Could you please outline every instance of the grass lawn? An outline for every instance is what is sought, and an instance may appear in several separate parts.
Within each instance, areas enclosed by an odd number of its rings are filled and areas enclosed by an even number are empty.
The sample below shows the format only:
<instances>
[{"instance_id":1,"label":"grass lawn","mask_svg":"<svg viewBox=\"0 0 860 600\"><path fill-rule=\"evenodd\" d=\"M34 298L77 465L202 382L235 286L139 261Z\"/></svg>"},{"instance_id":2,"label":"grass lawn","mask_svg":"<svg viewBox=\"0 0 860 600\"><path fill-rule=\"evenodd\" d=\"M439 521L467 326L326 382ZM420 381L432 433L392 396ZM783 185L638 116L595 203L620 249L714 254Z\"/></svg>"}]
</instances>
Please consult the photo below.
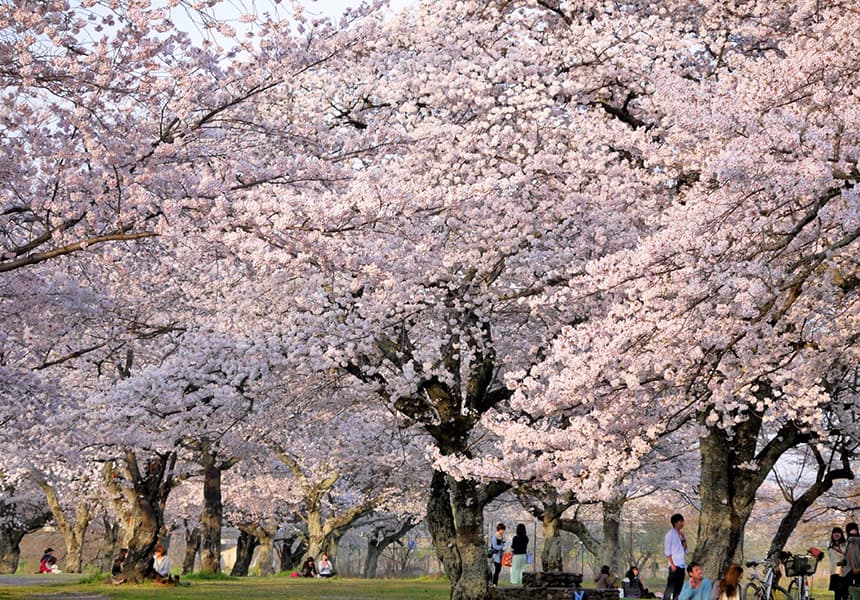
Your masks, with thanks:
<instances>
[{"instance_id":1,"label":"grass lawn","mask_svg":"<svg viewBox=\"0 0 860 600\"><path fill-rule=\"evenodd\" d=\"M417 579L375 580L334 578L330 579L312 579L281 577L258 578L258 577L230 580L192 580L178 587L163 587L150 584L116 586L103 584L71 584L28 586L3 586L0 581L0 600L48 599L65 600L82 599L143 600L259 599L312 600L375 600L379 599L404 600L447 600L450 596L450 583L445 579Z\"/></svg>"}]
</instances>

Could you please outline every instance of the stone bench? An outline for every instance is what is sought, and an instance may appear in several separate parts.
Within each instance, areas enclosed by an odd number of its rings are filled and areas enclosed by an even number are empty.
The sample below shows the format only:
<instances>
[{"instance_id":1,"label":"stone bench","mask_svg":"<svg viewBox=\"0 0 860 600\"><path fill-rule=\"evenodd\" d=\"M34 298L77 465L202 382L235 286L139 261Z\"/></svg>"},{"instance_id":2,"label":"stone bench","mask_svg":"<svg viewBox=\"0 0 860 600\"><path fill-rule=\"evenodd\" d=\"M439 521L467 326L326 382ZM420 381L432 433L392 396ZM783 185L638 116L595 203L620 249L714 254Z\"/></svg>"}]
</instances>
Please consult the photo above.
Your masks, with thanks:
<instances>
[{"instance_id":1,"label":"stone bench","mask_svg":"<svg viewBox=\"0 0 860 600\"><path fill-rule=\"evenodd\" d=\"M495 589L495 598L502 600L620 600L620 589L590 589L582 588L582 575L572 573L550 572L542 573L523 573L523 586L500 587Z\"/></svg>"}]
</instances>

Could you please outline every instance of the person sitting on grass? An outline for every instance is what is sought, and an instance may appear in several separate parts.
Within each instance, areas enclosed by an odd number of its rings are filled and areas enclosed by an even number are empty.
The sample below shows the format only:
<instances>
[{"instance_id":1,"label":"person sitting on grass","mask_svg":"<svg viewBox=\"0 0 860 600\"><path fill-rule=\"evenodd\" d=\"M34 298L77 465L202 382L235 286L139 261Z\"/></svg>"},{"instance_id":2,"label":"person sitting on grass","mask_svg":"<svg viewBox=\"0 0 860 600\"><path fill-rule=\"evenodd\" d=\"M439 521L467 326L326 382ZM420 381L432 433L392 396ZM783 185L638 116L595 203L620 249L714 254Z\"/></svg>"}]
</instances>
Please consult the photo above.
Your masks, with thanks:
<instances>
[{"instance_id":1,"label":"person sitting on grass","mask_svg":"<svg viewBox=\"0 0 860 600\"><path fill-rule=\"evenodd\" d=\"M312 557L308 557L302 566L301 573L302 577L318 577L319 575Z\"/></svg>"},{"instance_id":2,"label":"person sitting on grass","mask_svg":"<svg viewBox=\"0 0 860 600\"><path fill-rule=\"evenodd\" d=\"M128 549L126 548L121 548L117 556L112 563L111 572L111 583L116 584L121 584L125 582L125 577L122 576L123 564L127 557Z\"/></svg>"},{"instance_id":3,"label":"person sitting on grass","mask_svg":"<svg viewBox=\"0 0 860 600\"><path fill-rule=\"evenodd\" d=\"M62 573L61 569L57 563L56 557L52 556L47 559L46 563L48 568L48 572L56 574L58 573Z\"/></svg>"},{"instance_id":4,"label":"person sitting on grass","mask_svg":"<svg viewBox=\"0 0 860 600\"><path fill-rule=\"evenodd\" d=\"M326 552L321 555L318 570L320 577L329 578L334 576L334 572L332 564Z\"/></svg>"},{"instance_id":5,"label":"person sitting on grass","mask_svg":"<svg viewBox=\"0 0 860 600\"><path fill-rule=\"evenodd\" d=\"M159 583L174 584L178 584L179 580L179 576L173 577L170 574L170 562L163 545L159 544L156 548L154 553L152 565L152 571L151 576L154 582Z\"/></svg>"}]
</instances>

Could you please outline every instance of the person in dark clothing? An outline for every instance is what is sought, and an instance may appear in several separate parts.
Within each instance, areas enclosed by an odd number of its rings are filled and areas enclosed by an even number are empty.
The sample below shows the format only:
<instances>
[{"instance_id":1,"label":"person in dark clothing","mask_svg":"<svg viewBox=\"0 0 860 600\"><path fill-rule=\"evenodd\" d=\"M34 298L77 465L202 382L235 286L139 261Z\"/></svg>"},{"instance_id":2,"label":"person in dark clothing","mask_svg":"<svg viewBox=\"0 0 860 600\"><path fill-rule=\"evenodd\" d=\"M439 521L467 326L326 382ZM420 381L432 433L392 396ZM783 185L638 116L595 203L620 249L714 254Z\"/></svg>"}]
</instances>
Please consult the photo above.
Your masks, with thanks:
<instances>
[{"instance_id":1,"label":"person in dark clothing","mask_svg":"<svg viewBox=\"0 0 860 600\"><path fill-rule=\"evenodd\" d=\"M117 576L121 574L123 568L123 564L127 556L128 550L125 548L121 548L117 556L114 560L112 564L111 572L112 576Z\"/></svg>"},{"instance_id":2,"label":"person in dark clothing","mask_svg":"<svg viewBox=\"0 0 860 600\"><path fill-rule=\"evenodd\" d=\"M301 573L302 577L317 577L319 576L313 557L308 557L302 566Z\"/></svg>"},{"instance_id":3,"label":"person in dark clothing","mask_svg":"<svg viewBox=\"0 0 860 600\"><path fill-rule=\"evenodd\" d=\"M117 556L113 561L111 569L111 583L116 584L120 584L125 583L125 578L122 573L124 562L126 560L128 551L127 548L121 548Z\"/></svg>"},{"instance_id":4,"label":"person in dark clothing","mask_svg":"<svg viewBox=\"0 0 860 600\"><path fill-rule=\"evenodd\" d=\"M625 598L656 598L655 594L646 588L641 580L638 567L634 565L626 572L624 579L622 579L622 589Z\"/></svg>"},{"instance_id":5,"label":"person in dark clothing","mask_svg":"<svg viewBox=\"0 0 860 600\"><path fill-rule=\"evenodd\" d=\"M846 564L842 583L846 591L849 588L860 584L860 529L857 524L852 522L847 524L845 530L847 541L845 547L845 558Z\"/></svg>"},{"instance_id":6,"label":"person in dark clothing","mask_svg":"<svg viewBox=\"0 0 860 600\"><path fill-rule=\"evenodd\" d=\"M524 524L521 523L516 526L516 532L511 542L511 549L513 556L511 567L511 571L510 580L513 585L522 585L522 574L525 568L527 560L527 553L529 541Z\"/></svg>"}]
</instances>

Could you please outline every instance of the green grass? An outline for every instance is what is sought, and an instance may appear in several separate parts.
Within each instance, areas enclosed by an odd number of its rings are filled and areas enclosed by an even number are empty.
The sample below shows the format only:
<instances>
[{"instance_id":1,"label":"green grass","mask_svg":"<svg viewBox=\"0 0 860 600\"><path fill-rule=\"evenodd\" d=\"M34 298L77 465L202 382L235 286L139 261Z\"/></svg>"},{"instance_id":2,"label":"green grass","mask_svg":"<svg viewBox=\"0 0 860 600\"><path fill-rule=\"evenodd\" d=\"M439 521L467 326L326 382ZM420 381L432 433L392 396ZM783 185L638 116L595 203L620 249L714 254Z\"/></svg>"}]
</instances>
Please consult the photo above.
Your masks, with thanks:
<instances>
[{"instance_id":1,"label":"green grass","mask_svg":"<svg viewBox=\"0 0 860 600\"><path fill-rule=\"evenodd\" d=\"M447 600L450 596L450 585L447 579L410 579L374 580L334 578L330 579L313 579L274 577L260 578L254 577L227 581L195 579L177 587L163 587L152 584L126 585L117 586L99 583L20 587L10 586L0 589L0 600L47 600L55 596L59 600L71 599L77 596L100 596L114 600L194 600L232 598L253 600L277 598L287 600Z\"/></svg>"}]
</instances>

